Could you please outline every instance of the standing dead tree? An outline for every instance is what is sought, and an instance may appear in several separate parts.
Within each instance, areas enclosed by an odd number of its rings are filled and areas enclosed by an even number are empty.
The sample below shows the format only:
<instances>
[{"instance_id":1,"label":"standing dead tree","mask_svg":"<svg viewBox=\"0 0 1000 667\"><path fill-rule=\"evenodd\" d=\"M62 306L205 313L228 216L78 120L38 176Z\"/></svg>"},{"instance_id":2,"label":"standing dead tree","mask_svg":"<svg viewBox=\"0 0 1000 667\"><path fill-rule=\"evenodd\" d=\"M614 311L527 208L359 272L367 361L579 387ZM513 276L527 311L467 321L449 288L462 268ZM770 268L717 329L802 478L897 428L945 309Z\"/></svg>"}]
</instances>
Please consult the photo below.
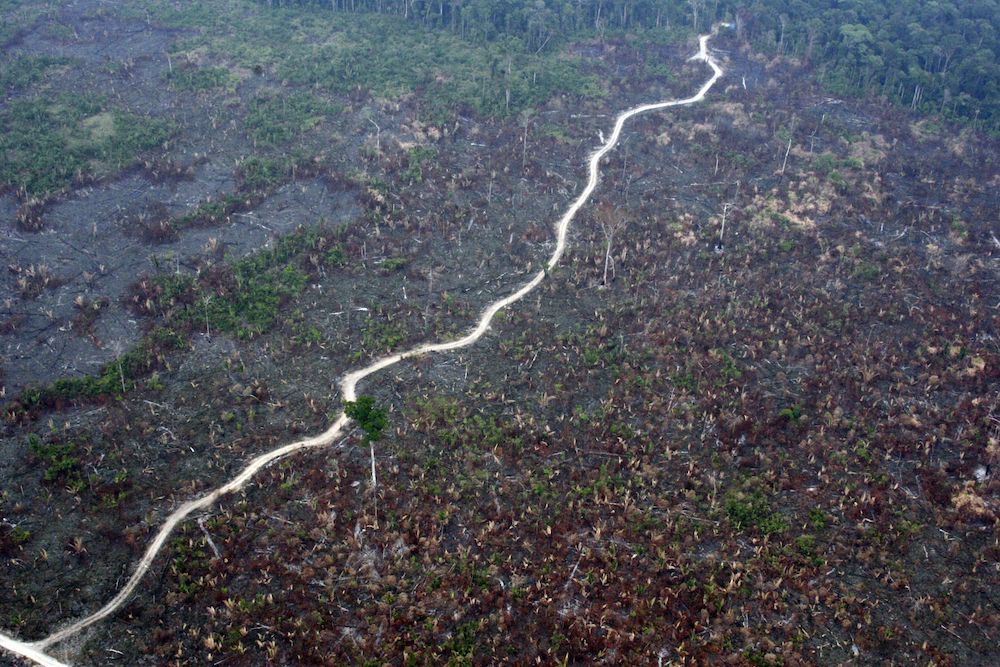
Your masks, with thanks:
<instances>
[{"instance_id":1,"label":"standing dead tree","mask_svg":"<svg viewBox=\"0 0 1000 667\"><path fill-rule=\"evenodd\" d=\"M788 131L788 138L787 145L782 164L780 174L784 175L786 168L788 159L792 145L796 122L794 114L791 121L791 125Z\"/></svg>"},{"instance_id":2,"label":"standing dead tree","mask_svg":"<svg viewBox=\"0 0 1000 667\"><path fill-rule=\"evenodd\" d=\"M615 234L624 226L625 216L621 210L608 203L604 202L597 207L597 219L606 241L603 274L601 286L607 287L609 270L614 278L614 261L612 257L612 251Z\"/></svg>"},{"instance_id":3,"label":"standing dead tree","mask_svg":"<svg viewBox=\"0 0 1000 667\"><path fill-rule=\"evenodd\" d=\"M734 206L730 203L725 203L723 207L722 219L719 239L715 246L715 251L721 254L724 250L724 237L726 226L726 221L728 210Z\"/></svg>"},{"instance_id":4,"label":"standing dead tree","mask_svg":"<svg viewBox=\"0 0 1000 667\"><path fill-rule=\"evenodd\" d=\"M376 130L376 155L381 157L380 137L381 129L378 123L370 117L366 118L371 124L375 126Z\"/></svg>"}]
</instances>

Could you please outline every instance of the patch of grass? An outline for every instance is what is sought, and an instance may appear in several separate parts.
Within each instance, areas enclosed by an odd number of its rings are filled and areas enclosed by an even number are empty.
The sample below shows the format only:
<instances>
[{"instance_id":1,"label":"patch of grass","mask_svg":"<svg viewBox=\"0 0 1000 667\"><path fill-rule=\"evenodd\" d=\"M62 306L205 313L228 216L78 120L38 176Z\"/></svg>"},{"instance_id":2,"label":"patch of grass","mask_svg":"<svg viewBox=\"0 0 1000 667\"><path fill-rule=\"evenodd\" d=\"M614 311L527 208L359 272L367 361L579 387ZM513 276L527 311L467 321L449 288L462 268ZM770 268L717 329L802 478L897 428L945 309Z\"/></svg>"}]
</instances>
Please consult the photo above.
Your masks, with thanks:
<instances>
[{"instance_id":1,"label":"patch of grass","mask_svg":"<svg viewBox=\"0 0 1000 667\"><path fill-rule=\"evenodd\" d=\"M333 247L324 254L323 261L327 266L334 267L343 265L345 261L345 255L342 247L338 245Z\"/></svg>"},{"instance_id":2,"label":"patch of grass","mask_svg":"<svg viewBox=\"0 0 1000 667\"><path fill-rule=\"evenodd\" d=\"M739 491L732 494L726 499L725 508L728 517L733 526L739 530L755 529L766 535L775 535L783 533L787 528L787 523L781 515L773 510L764 495L757 489L750 492Z\"/></svg>"},{"instance_id":3,"label":"patch of grass","mask_svg":"<svg viewBox=\"0 0 1000 667\"><path fill-rule=\"evenodd\" d=\"M429 399L419 399L415 402L409 418L414 427L422 432L426 433L452 450L464 448L474 452L490 451L497 447L503 447L515 452L523 447L523 438L514 425L500 420L496 415L484 413L470 413L458 402L451 399L438 397Z\"/></svg>"},{"instance_id":4,"label":"patch of grass","mask_svg":"<svg viewBox=\"0 0 1000 667\"><path fill-rule=\"evenodd\" d=\"M176 231L199 225L209 225L223 222L243 204L245 197L237 192L223 194L216 198L205 201L199 204L191 211L170 220L170 228Z\"/></svg>"},{"instance_id":5,"label":"patch of grass","mask_svg":"<svg viewBox=\"0 0 1000 667\"><path fill-rule=\"evenodd\" d=\"M643 65L643 78L650 79L658 79L667 84L674 84L676 81L676 76L674 71L669 64L653 59L646 61Z\"/></svg>"},{"instance_id":6,"label":"patch of grass","mask_svg":"<svg viewBox=\"0 0 1000 667\"><path fill-rule=\"evenodd\" d=\"M44 387L29 387L22 392L19 401L23 408L54 407L69 401L119 396L134 387L137 379L144 376L162 363L163 356L167 351L187 347L186 339L171 329L157 328L148 333L137 346L105 365L99 375L61 378Z\"/></svg>"},{"instance_id":7,"label":"patch of grass","mask_svg":"<svg viewBox=\"0 0 1000 667\"><path fill-rule=\"evenodd\" d=\"M685 369L684 371L680 371L669 374L669 381L677 388L686 390L693 393L697 392L698 384L695 374L691 371Z\"/></svg>"},{"instance_id":8,"label":"patch of grass","mask_svg":"<svg viewBox=\"0 0 1000 667\"><path fill-rule=\"evenodd\" d=\"M571 142L571 138L566 128L561 126L549 123L545 123L537 131L538 135L543 137L550 138L560 143L567 144Z\"/></svg>"},{"instance_id":9,"label":"patch of grass","mask_svg":"<svg viewBox=\"0 0 1000 667\"><path fill-rule=\"evenodd\" d=\"M103 111L86 118L80 123L85 135L78 140L84 143L90 142L95 143L104 142L111 138L115 133L115 119L113 114L108 111Z\"/></svg>"},{"instance_id":10,"label":"patch of grass","mask_svg":"<svg viewBox=\"0 0 1000 667\"><path fill-rule=\"evenodd\" d=\"M222 267L211 276L203 276L200 281L192 277L167 275L156 278L159 309L167 313L167 320L175 327L190 329L208 328L212 331L231 334L241 339L250 339L270 329L277 320L280 306L306 286L308 277L295 260L306 251L332 252L326 245L328 239L317 229L301 229L275 241L272 248L266 249Z\"/></svg>"},{"instance_id":11,"label":"patch of grass","mask_svg":"<svg viewBox=\"0 0 1000 667\"><path fill-rule=\"evenodd\" d=\"M66 58L47 56L21 56L0 59L0 92L22 90L43 79L49 69L71 62Z\"/></svg>"},{"instance_id":12,"label":"patch of grass","mask_svg":"<svg viewBox=\"0 0 1000 667\"><path fill-rule=\"evenodd\" d=\"M500 40L476 45L448 32L418 25L404 17L366 13L317 11L308 7L254 7L244 3L203 3L181 9L168 3L139 3L130 11L143 18L146 12L168 27L198 30L203 35L187 39L183 48L207 47L212 55L257 71L272 70L284 81L338 94L366 92L377 98L394 99L417 94L422 119L441 123L460 113L486 116L510 116L536 106L559 94L594 97L606 94L596 78L585 74L577 59L566 58L564 54L526 52L517 41Z\"/></svg>"},{"instance_id":13,"label":"patch of grass","mask_svg":"<svg viewBox=\"0 0 1000 667\"><path fill-rule=\"evenodd\" d=\"M874 458L870 450L867 442L863 440L859 440L854 449L854 453L858 456L858 458L867 464L871 464L873 462Z\"/></svg>"},{"instance_id":14,"label":"patch of grass","mask_svg":"<svg viewBox=\"0 0 1000 667\"><path fill-rule=\"evenodd\" d=\"M436 154L434 150L428 147L418 146L410 149L407 153L406 157L407 167L400 177L410 183L418 183L422 181L422 167L425 162L432 159Z\"/></svg>"},{"instance_id":15,"label":"patch of grass","mask_svg":"<svg viewBox=\"0 0 1000 667\"><path fill-rule=\"evenodd\" d=\"M288 157L251 157L240 163L238 172L240 180L241 189L249 191L264 191L277 185L289 178L292 162Z\"/></svg>"},{"instance_id":16,"label":"patch of grass","mask_svg":"<svg viewBox=\"0 0 1000 667\"><path fill-rule=\"evenodd\" d=\"M11 529L9 534L11 539L14 544L22 544L28 541L31 537L31 532L24 528L17 526Z\"/></svg>"},{"instance_id":17,"label":"patch of grass","mask_svg":"<svg viewBox=\"0 0 1000 667\"><path fill-rule=\"evenodd\" d=\"M245 122L248 133L257 143L275 146L288 144L299 135L318 125L326 116L342 113L343 107L327 103L308 93L297 92L289 95L273 93L263 94L250 102Z\"/></svg>"},{"instance_id":18,"label":"patch of grass","mask_svg":"<svg viewBox=\"0 0 1000 667\"><path fill-rule=\"evenodd\" d=\"M64 481L71 483L79 478L80 461L73 454L76 448L73 442L62 442L44 443L34 434L29 434L28 439L29 451L47 466L43 474L43 480L47 482Z\"/></svg>"},{"instance_id":19,"label":"patch of grass","mask_svg":"<svg viewBox=\"0 0 1000 667\"><path fill-rule=\"evenodd\" d=\"M795 549L802 558L811 565L818 566L822 565L825 561L817 554L817 546L815 536L808 534L803 534L795 538L794 543Z\"/></svg>"},{"instance_id":20,"label":"patch of grass","mask_svg":"<svg viewBox=\"0 0 1000 667\"><path fill-rule=\"evenodd\" d=\"M366 327L362 334L362 345L363 349L373 354L387 352L399 346L406 339L406 330L401 323L392 321L371 321Z\"/></svg>"},{"instance_id":21,"label":"patch of grass","mask_svg":"<svg viewBox=\"0 0 1000 667\"><path fill-rule=\"evenodd\" d=\"M115 173L132 164L140 153L162 145L173 134L169 122L108 109L103 100L87 98L81 95L65 93L54 97L36 97L16 99L0 111L0 186L14 188L24 196L43 197L58 193L76 180L100 178Z\"/></svg>"},{"instance_id":22,"label":"patch of grass","mask_svg":"<svg viewBox=\"0 0 1000 667\"><path fill-rule=\"evenodd\" d=\"M873 263L867 262L862 262L854 271L852 275L854 277L865 281L872 282L876 280L881 276L882 272L879 266Z\"/></svg>"},{"instance_id":23,"label":"patch of grass","mask_svg":"<svg viewBox=\"0 0 1000 667\"><path fill-rule=\"evenodd\" d=\"M863 162L857 158L848 158L842 159L838 158L833 154L828 152L817 156L813 161L812 166L815 171L821 174L829 177L837 174L838 170L854 170L863 168Z\"/></svg>"},{"instance_id":24,"label":"patch of grass","mask_svg":"<svg viewBox=\"0 0 1000 667\"><path fill-rule=\"evenodd\" d=\"M719 371L724 382L741 379L743 373L739 368L734 358L725 349L717 349L716 353L723 363L723 368Z\"/></svg>"},{"instance_id":25,"label":"patch of grass","mask_svg":"<svg viewBox=\"0 0 1000 667\"><path fill-rule=\"evenodd\" d=\"M771 209L767 209L765 212L768 216L770 220L780 225L785 229L789 228L792 224L791 220L785 215Z\"/></svg>"},{"instance_id":26,"label":"patch of grass","mask_svg":"<svg viewBox=\"0 0 1000 667\"><path fill-rule=\"evenodd\" d=\"M478 623L473 621L459 626L456 631L442 646L443 655L447 656L447 665L472 665L478 640L479 630Z\"/></svg>"},{"instance_id":27,"label":"patch of grass","mask_svg":"<svg viewBox=\"0 0 1000 667\"><path fill-rule=\"evenodd\" d=\"M228 87L236 80L228 69L223 67L200 67L190 63L186 63L174 67L165 77L170 86L176 90L187 92L199 92Z\"/></svg>"},{"instance_id":28,"label":"patch of grass","mask_svg":"<svg viewBox=\"0 0 1000 667\"><path fill-rule=\"evenodd\" d=\"M0 554L7 556L14 556L23 550L23 545L31 539L32 535L31 531L20 526L12 525L6 522L0 522ZM11 624L16 626L20 624L20 620L19 615L11 618Z\"/></svg>"},{"instance_id":29,"label":"patch of grass","mask_svg":"<svg viewBox=\"0 0 1000 667\"><path fill-rule=\"evenodd\" d=\"M319 328L304 321L304 317L301 311L296 311L288 321L292 333L291 340L295 345L307 348L323 343L323 336L322 332Z\"/></svg>"},{"instance_id":30,"label":"patch of grass","mask_svg":"<svg viewBox=\"0 0 1000 667\"><path fill-rule=\"evenodd\" d=\"M203 585L203 578L197 575L205 571L210 562L209 556L203 541L178 536L171 541L171 558L169 568L170 574L176 578L177 592L183 599L188 599L200 590Z\"/></svg>"},{"instance_id":31,"label":"patch of grass","mask_svg":"<svg viewBox=\"0 0 1000 667\"><path fill-rule=\"evenodd\" d=\"M401 270L407 266L409 262L408 257L394 257L385 260L380 266L381 271L385 273L390 273Z\"/></svg>"},{"instance_id":32,"label":"patch of grass","mask_svg":"<svg viewBox=\"0 0 1000 667\"><path fill-rule=\"evenodd\" d=\"M239 339L250 339L270 328L277 319L279 306L287 299L303 289L307 280L306 275L295 267L287 266L281 269L258 274L249 273L238 266L233 274L236 280L236 289L222 296L210 294L206 291L194 289L203 296L177 314L176 319L189 321L192 325L198 326L206 321L212 330L233 334Z\"/></svg>"},{"instance_id":33,"label":"patch of grass","mask_svg":"<svg viewBox=\"0 0 1000 667\"><path fill-rule=\"evenodd\" d=\"M823 510L818 508L813 508L809 510L809 524L814 530L819 531L824 530L827 526L830 520L830 516Z\"/></svg>"}]
</instances>

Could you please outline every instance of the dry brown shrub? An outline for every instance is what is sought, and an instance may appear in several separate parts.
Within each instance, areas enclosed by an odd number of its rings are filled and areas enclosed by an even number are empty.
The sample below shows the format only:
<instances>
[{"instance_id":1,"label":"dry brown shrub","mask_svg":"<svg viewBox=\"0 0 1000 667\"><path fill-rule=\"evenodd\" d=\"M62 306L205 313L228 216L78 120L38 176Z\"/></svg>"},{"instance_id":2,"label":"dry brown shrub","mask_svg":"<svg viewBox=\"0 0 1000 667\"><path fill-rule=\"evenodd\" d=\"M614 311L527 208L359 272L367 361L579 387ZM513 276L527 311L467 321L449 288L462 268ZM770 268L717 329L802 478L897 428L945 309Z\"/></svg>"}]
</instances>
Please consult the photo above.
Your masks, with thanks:
<instances>
[{"instance_id":1,"label":"dry brown shrub","mask_svg":"<svg viewBox=\"0 0 1000 667\"><path fill-rule=\"evenodd\" d=\"M997 518L997 514L987 501L975 492L975 482L970 481L965 483L964 487L956 494L952 498L952 504L959 513L968 518L982 519L994 522Z\"/></svg>"}]
</instances>

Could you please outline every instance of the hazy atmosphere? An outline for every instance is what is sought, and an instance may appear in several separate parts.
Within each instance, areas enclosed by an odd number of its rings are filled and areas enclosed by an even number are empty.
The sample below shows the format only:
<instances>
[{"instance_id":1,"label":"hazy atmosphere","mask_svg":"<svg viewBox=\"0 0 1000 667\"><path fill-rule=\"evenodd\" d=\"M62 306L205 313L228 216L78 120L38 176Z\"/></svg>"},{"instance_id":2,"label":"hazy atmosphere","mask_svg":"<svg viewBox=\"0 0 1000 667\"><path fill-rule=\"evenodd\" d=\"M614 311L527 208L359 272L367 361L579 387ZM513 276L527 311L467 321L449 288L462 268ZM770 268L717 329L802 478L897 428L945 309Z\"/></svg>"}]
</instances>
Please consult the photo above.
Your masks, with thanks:
<instances>
[{"instance_id":1,"label":"hazy atmosphere","mask_svg":"<svg viewBox=\"0 0 1000 667\"><path fill-rule=\"evenodd\" d=\"M1000 650L1000 2L644 0L392 0L306 1L0 0L0 663L20 666L385 665L998 665Z\"/></svg>"}]
</instances>

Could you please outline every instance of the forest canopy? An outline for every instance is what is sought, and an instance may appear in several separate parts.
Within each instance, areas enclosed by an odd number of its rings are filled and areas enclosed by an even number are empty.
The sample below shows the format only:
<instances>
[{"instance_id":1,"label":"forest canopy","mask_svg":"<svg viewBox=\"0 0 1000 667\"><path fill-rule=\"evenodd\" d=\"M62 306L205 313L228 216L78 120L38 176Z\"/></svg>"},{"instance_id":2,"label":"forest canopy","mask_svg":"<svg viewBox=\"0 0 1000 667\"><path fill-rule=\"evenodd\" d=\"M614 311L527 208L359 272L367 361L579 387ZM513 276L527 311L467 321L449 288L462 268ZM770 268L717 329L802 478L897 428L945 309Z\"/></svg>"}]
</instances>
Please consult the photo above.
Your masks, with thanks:
<instances>
[{"instance_id":1,"label":"forest canopy","mask_svg":"<svg viewBox=\"0 0 1000 667\"><path fill-rule=\"evenodd\" d=\"M262 0L267 6L304 5L328 11L374 12L392 14L451 31L470 41L516 40L524 51L539 52L571 39L623 30L660 29L702 30L718 20L732 21L739 39L761 52L794 57L813 67L819 81L838 94L874 94L918 111L966 121L988 130L1000 131L1000 36L996 28L1000 13L1000 0L965 0L961 2L910 0L888 3L871 0L755 0L751 2L692 0L281 0Z\"/></svg>"}]
</instances>

